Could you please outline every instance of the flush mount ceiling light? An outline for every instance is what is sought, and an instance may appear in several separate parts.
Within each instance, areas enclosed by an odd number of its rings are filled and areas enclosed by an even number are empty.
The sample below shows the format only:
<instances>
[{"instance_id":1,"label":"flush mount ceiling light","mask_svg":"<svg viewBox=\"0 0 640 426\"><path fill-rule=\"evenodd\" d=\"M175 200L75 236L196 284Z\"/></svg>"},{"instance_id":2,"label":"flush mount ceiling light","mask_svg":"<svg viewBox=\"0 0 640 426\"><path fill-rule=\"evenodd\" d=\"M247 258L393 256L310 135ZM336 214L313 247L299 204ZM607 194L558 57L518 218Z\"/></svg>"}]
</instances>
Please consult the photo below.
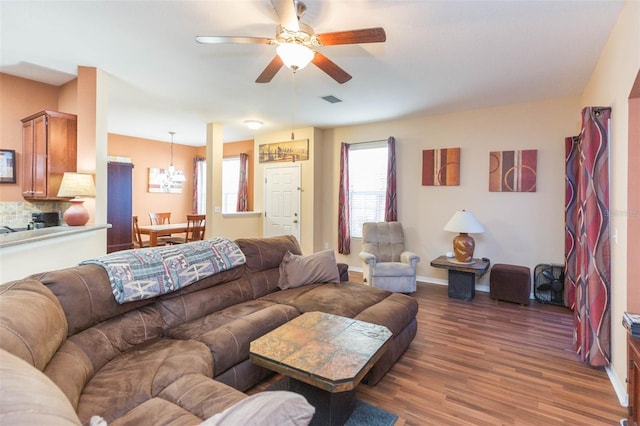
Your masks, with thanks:
<instances>
[{"instance_id":1,"label":"flush mount ceiling light","mask_svg":"<svg viewBox=\"0 0 640 426\"><path fill-rule=\"evenodd\" d=\"M263 124L263 122L256 120L247 120L246 119L245 124L249 129L253 130L257 130L261 128Z\"/></svg>"},{"instance_id":2,"label":"flush mount ceiling light","mask_svg":"<svg viewBox=\"0 0 640 426\"><path fill-rule=\"evenodd\" d=\"M308 47L296 42L287 42L279 45L276 50L279 57L281 58L284 65L293 70L296 71L305 67L312 61L315 53Z\"/></svg>"}]
</instances>

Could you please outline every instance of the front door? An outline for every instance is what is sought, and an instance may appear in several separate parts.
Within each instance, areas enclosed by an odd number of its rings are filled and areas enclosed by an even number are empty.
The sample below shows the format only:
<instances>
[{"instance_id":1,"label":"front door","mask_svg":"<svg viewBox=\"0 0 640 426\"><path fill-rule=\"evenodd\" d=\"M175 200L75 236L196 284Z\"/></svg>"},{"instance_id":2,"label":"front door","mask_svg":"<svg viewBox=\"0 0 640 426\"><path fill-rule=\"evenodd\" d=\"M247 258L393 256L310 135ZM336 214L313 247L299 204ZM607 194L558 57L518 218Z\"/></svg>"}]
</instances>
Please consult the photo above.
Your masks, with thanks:
<instances>
[{"instance_id":1,"label":"front door","mask_svg":"<svg viewBox=\"0 0 640 426\"><path fill-rule=\"evenodd\" d=\"M267 237L281 235L294 235L299 242L300 239L300 164L293 165L270 167L265 168L265 189L264 236Z\"/></svg>"}]
</instances>

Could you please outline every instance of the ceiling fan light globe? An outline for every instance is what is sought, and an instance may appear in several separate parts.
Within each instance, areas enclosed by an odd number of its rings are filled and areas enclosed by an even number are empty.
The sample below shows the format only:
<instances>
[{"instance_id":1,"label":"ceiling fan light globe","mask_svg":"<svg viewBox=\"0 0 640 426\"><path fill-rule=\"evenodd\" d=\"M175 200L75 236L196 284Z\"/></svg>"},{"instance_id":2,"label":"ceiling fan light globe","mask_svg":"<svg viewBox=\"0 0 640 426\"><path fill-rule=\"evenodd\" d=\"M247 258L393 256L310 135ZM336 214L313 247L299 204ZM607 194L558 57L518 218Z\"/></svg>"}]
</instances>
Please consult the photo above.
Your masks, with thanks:
<instances>
[{"instance_id":1,"label":"ceiling fan light globe","mask_svg":"<svg viewBox=\"0 0 640 426\"><path fill-rule=\"evenodd\" d=\"M278 46L276 50L279 57L281 58L284 65L291 69L296 70L301 69L308 65L312 60L314 56L314 52L306 46L293 42L288 43L283 43Z\"/></svg>"}]
</instances>

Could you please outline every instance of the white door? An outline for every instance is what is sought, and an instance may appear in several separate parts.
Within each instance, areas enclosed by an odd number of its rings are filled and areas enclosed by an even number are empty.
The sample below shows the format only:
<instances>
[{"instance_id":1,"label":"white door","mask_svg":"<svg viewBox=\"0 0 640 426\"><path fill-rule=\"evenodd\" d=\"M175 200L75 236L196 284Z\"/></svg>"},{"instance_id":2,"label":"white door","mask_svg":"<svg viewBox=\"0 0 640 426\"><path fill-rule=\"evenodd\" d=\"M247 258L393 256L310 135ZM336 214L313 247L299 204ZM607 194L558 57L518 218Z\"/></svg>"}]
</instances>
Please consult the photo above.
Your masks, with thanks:
<instances>
[{"instance_id":1,"label":"white door","mask_svg":"<svg viewBox=\"0 0 640 426\"><path fill-rule=\"evenodd\" d=\"M265 189L264 236L267 237L281 235L294 235L299 242L300 240L300 164L271 167L265 168Z\"/></svg>"}]
</instances>

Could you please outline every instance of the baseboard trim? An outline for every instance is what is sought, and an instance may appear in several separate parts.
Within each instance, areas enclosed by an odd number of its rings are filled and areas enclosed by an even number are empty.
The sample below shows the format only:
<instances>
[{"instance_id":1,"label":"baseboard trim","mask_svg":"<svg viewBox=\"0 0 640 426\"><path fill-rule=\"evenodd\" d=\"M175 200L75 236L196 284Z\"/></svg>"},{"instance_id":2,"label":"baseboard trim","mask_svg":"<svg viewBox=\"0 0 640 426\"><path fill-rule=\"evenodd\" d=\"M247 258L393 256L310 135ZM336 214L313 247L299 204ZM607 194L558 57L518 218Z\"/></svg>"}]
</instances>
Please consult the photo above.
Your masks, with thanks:
<instances>
[{"instance_id":1,"label":"baseboard trim","mask_svg":"<svg viewBox=\"0 0 640 426\"><path fill-rule=\"evenodd\" d=\"M612 385L622 407L628 407L628 398L627 387L625 383L618 377L614 369L609 364L605 369Z\"/></svg>"},{"instance_id":2,"label":"baseboard trim","mask_svg":"<svg viewBox=\"0 0 640 426\"><path fill-rule=\"evenodd\" d=\"M427 283L446 286L448 285L448 279L442 279L423 276L416 276L416 281L418 282ZM488 293L490 289L488 285L476 285L476 291L479 291ZM349 265L348 270L350 271L362 273L362 267L350 266Z\"/></svg>"}]
</instances>

